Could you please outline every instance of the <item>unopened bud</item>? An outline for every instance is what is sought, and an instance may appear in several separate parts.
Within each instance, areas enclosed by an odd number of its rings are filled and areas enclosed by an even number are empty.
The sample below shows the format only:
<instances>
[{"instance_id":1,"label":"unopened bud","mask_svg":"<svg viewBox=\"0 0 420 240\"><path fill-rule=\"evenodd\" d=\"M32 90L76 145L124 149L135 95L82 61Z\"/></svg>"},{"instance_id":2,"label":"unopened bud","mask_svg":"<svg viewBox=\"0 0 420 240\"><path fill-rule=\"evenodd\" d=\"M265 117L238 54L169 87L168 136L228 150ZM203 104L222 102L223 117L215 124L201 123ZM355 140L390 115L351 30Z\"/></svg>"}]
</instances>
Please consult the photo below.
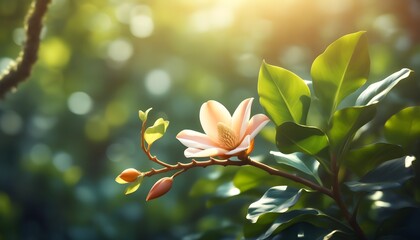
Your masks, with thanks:
<instances>
[{"instance_id":1,"label":"unopened bud","mask_svg":"<svg viewBox=\"0 0 420 240\"><path fill-rule=\"evenodd\" d=\"M169 191L171 189L173 181L173 178L169 177L165 177L159 180L153 185L146 198L146 201L148 201L159 197L163 195Z\"/></svg>"},{"instance_id":2,"label":"unopened bud","mask_svg":"<svg viewBox=\"0 0 420 240\"><path fill-rule=\"evenodd\" d=\"M120 175L119 174L115 180L117 182L122 184L127 183L134 182L142 173L137 170L133 168L127 168L129 169L125 169Z\"/></svg>"}]
</instances>

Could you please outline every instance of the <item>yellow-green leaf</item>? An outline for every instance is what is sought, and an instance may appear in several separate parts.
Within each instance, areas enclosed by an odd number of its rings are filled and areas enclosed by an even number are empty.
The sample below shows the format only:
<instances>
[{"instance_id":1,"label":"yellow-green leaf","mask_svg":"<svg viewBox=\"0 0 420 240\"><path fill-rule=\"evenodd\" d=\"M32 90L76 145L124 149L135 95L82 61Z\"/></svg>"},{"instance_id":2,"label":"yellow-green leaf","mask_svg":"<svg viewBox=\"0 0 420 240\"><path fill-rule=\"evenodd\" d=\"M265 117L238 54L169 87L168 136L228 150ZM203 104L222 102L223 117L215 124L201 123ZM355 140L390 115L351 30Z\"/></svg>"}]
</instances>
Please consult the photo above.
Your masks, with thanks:
<instances>
[{"instance_id":1,"label":"yellow-green leaf","mask_svg":"<svg viewBox=\"0 0 420 240\"><path fill-rule=\"evenodd\" d=\"M142 175L138 177L136 181L135 181L131 184L125 189L125 195L131 194L132 193L136 191L137 191L137 190L140 186L144 178L144 176Z\"/></svg>"},{"instance_id":2,"label":"yellow-green leaf","mask_svg":"<svg viewBox=\"0 0 420 240\"><path fill-rule=\"evenodd\" d=\"M139 116L140 120L144 122L146 119L147 121L148 113L153 109L151 108L148 109L144 112L140 110L139 111Z\"/></svg>"},{"instance_id":3,"label":"yellow-green leaf","mask_svg":"<svg viewBox=\"0 0 420 240\"><path fill-rule=\"evenodd\" d=\"M164 135L169 124L169 121L166 121L162 118L160 118L155 121L155 122L152 127L147 128L144 135L145 141L146 141L149 146Z\"/></svg>"}]
</instances>

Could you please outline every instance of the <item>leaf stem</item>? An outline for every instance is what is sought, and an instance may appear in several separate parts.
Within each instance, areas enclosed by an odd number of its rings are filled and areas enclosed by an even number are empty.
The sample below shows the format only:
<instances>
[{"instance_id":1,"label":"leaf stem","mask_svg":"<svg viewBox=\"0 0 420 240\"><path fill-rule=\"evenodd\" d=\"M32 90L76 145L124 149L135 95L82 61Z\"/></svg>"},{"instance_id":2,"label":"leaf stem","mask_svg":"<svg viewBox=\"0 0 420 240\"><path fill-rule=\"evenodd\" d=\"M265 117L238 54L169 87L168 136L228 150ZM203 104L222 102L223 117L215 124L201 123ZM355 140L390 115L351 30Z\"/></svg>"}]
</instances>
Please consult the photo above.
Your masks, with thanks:
<instances>
[{"instance_id":1,"label":"leaf stem","mask_svg":"<svg viewBox=\"0 0 420 240\"><path fill-rule=\"evenodd\" d=\"M347 222L349 223L358 237L358 239L365 240L367 239L363 231L357 221L356 217L352 216L352 215L347 208L345 203L342 198L340 191L339 177L339 168L337 162L337 158L333 156L331 159L331 169L333 173L333 178L332 191L332 196L329 196L335 201Z\"/></svg>"}]
</instances>

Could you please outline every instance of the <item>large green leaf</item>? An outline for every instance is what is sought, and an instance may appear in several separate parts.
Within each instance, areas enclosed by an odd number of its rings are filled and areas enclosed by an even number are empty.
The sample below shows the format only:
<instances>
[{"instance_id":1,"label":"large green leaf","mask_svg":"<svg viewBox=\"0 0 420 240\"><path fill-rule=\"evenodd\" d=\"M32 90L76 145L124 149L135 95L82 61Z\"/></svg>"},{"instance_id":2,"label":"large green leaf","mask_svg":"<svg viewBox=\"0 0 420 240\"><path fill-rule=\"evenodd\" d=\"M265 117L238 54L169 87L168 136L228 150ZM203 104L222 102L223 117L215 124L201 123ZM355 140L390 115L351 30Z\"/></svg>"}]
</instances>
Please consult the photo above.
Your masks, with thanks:
<instances>
[{"instance_id":1,"label":"large green leaf","mask_svg":"<svg viewBox=\"0 0 420 240\"><path fill-rule=\"evenodd\" d=\"M383 80L372 84L360 94L356 101L356 105L367 105L375 103L379 101L387 95L390 90L402 80L408 77L412 71L410 69L404 68L399 71L389 76Z\"/></svg>"},{"instance_id":2,"label":"large green leaf","mask_svg":"<svg viewBox=\"0 0 420 240\"><path fill-rule=\"evenodd\" d=\"M400 146L392 144L386 143L377 143L360 147L362 148L353 149L347 153L344 157L343 162L344 165L360 176L365 174L376 166L386 161L404 156L404 151Z\"/></svg>"},{"instance_id":3,"label":"large green leaf","mask_svg":"<svg viewBox=\"0 0 420 240\"><path fill-rule=\"evenodd\" d=\"M310 103L310 92L308 87L302 79L292 72L282 68L268 64L263 62L259 72L258 85L258 92L261 104L274 123L278 126L284 122L289 121L300 123L305 123Z\"/></svg>"},{"instance_id":4,"label":"large green leaf","mask_svg":"<svg viewBox=\"0 0 420 240\"><path fill-rule=\"evenodd\" d=\"M405 147L409 146L410 144L414 144L416 140L420 140L420 106L415 106L413 107L409 107L404 109L397 113L387 120L384 131L385 136L387 140L393 143L400 144Z\"/></svg>"},{"instance_id":5,"label":"large green leaf","mask_svg":"<svg viewBox=\"0 0 420 240\"><path fill-rule=\"evenodd\" d=\"M313 177L319 184L323 184L318 174L319 162L317 161L312 157L306 154L302 153L282 154L284 153L271 151L270 154L274 155L275 159L278 163L293 167L294 168L308 175Z\"/></svg>"},{"instance_id":6,"label":"large green leaf","mask_svg":"<svg viewBox=\"0 0 420 240\"><path fill-rule=\"evenodd\" d=\"M261 199L251 204L248 209L247 219L251 220L251 222L255 223L261 215L268 213L281 213L285 212L296 203L304 189L298 189L287 186L277 186L271 188L263 195Z\"/></svg>"},{"instance_id":7,"label":"large green leaf","mask_svg":"<svg viewBox=\"0 0 420 240\"><path fill-rule=\"evenodd\" d=\"M363 177L358 181L353 181L344 183L349 187L350 191L351 190L355 192L367 192L378 191L387 189L400 187L402 183L403 183L414 176L412 166L412 162L414 159L414 157L409 156L387 161L383 163L373 170L369 172Z\"/></svg>"},{"instance_id":8,"label":"large green leaf","mask_svg":"<svg viewBox=\"0 0 420 240\"><path fill-rule=\"evenodd\" d=\"M306 153L310 155L316 155L326 148L327 148L329 144L327 137L323 131L315 127L306 126L297 124L292 122L286 122L277 127L276 134L276 144L279 150L285 153L302 152Z\"/></svg>"},{"instance_id":9,"label":"large green leaf","mask_svg":"<svg viewBox=\"0 0 420 240\"><path fill-rule=\"evenodd\" d=\"M327 47L324 53L318 56L313 63L311 69L311 74L313 81L315 95L321 100L323 111L328 117L332 115L340 102L347 96L362 86L367 80L370 68L370 62L368 50L368 43L364 32L357 32L355 33L346 35L340 38Z\"/></svg>"},{"instance_id":10,"label":"large green leaf","mask_svg":"<svg viewBox=\"0 0 420 240\"><path fill-rule=\"evenodd\" d=\"M149 127L145 130L144 137L148 145L152 145L155 141L161 138L165 133L169 124L169 121L166 121L162 118L160 118L156 120L153 126Z\"/></svg>"},{"instance_id":11,"label":"large green leaf","mask_svg":"<svg viewBox=\"0 0 420 240\"><path fill-rule=\"evenodd\" d=\"M374 118L376 111L376 103L371 105L345 108L335 112L330 123L328 134L329 138L331 151L335 157L342 157L341 155L346 151L354 136L357 130Z\"/></svg>"},{"instance_id":12,"label":"large green leaf","mask_svg":"<svg viewBox=\"0 0 420 240\"><path fill-rule=\"evenodd\" d=\"M316 235L319 237L327 235L332 230L338 229L344 232L351 232L351 230L343 223L327 215L316 209L308 208L293 210L283 213L273 214L255 223L246 224L245 229L245 236L260 239L269 239L275 235L280 237L280 239L314 239ZM299 226L299 231L301 238L297 238L297 233L296 231L294 237L288 235L288 230L295 226ZM321 232L315 230L322 230ZM262 218L266 216L265 214Z\"/></svg>"}]
</instances>

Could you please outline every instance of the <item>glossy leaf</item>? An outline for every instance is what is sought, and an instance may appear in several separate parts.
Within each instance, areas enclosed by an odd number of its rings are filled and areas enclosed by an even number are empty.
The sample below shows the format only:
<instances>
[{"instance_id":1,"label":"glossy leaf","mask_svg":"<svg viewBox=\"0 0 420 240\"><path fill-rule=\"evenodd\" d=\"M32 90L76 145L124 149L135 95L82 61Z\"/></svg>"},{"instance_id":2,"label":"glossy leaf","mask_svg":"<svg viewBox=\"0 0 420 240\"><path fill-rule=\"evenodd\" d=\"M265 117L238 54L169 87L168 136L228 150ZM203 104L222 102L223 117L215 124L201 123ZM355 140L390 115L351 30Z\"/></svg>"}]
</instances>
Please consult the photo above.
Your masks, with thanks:
<instances>
[{"instance_id":1,"label":"glossy leaf","mask_svg":"<svg viewBox=\"0 0 420 240\"><path fill-rule=\"evenodd\" d=\"M404 109L397 113L387 120L384 131L385 136L387 140L393 143L400 144L404 146L407 146L416 141L420 139L420 106L415 106L413 107L409 107Z\"/></svg>"},{"instance_id":2,"label":"glossy leaf","mask_svg":"<svg viewBox=\"0 0 420 240\"><path fill-rule=\"evenodd\" d=\"M360 129L364 125L373 119L376 113L376 104L365 106L353 107L345 108L335 112L332 118L329 129L328 134L331 147L332 151L335 156L339 156L348 148L349 144L352 140L356 131Z\"/></svg>"},{"instance_id":3,"label":"glossy leaf","mask_svg":"<svg viewBox=\"0 0 420 240\"><path fill-rule=\"evenodd\" d=\"M273 122L278 126L284 122L289 121L299 123L305 123L310 103L310 92L308 87L302 79L290 71L279 67L268 64L263 62L259 72L258 85L258 92L261 104Z\"/></svg>"},{"instance_id":4,"label":"glossy leaf","mask_svg":"<svg viewBox=\"0 0 420 240\"><path fill-rule=\"evenodd\" d=\"M148 109L144 112L140 110L139 111L139 119L143 122L147 120L148 114L152 109L153 108L150 108Z\"/></svg>"},{"instance_id":5,"label":"glossy leaf","mask_svg":"<svg viewBox=\"0 0 420 240\"><path fill-rule=\"evenodd\" d=\"M305 239L312 239L315 237L314 228L324 231L316 233L320 236L324 236L333 229L338 229L345 232L351 231L346 225L325 214L316 209L304 208L270 216L270 217L256 223L246 225L245 230L245 236L260 239L268 239L274 235L279 236L286 237L288 229L293 228L293 226L300 226L300 232L302 237L311 237ZM304 223L304 227L302 229L302 223Z\"/></svg>"},{"instance_id":6,"label":"glossy leaf","mask_svg":"<svg viewBox=\"0 0 420 240\"><path fill-rule=\"evenodd\" d=\"M386 161L404 156L404 151L400 146L392 144L384 143L376 143L374 144L367 145L360 148L354 149L348 152L344 157L343 164L349 168L354 172L360 176L365 174L372 169L382 163Z\"/></svg>"},{"instance_id":7,"label":"glossy leaf","mask_svg":"<svg viewBox=\"0 0 420 240\"><path fill-rule=\"evenodd\" d=\"M284 153L271 151L270 154L274 155L277 162L278 163L286 165L294 168L308 175L313 177L319 184L322 184L318 174L318 169L320 164L312 157L302 153L282 154Z\"/></svg>"},{"instance_id":8,"label":"glossy leaf","mask_svg":"<svg viewBox=\"0 0 420 240\"><path fill-rule=\"evenodd\" d=\"M379 101L387 95L395 85L396 85L402 80L408 77L412 71L406 68L404 68L399 71L378 82L372 84L360 94L356 101L356 105L368 105L373 104Z\"/></svg>"},{"instance_id":9,"label":"glossy leaf","mask_svg":"<svg viewBox=\"0 0 420 240\"><path fill-rule=\"evenodd\" d=\"M411 166L414 157L408 156L388 161L383 163L373 170L369 172L363 177L358 181L354 181L345 183L351 191L358 192L362 191L365 192L369 192L383 190L387 189L400 187L403 183L414 176L413 170Z\"/></svg>"},{"instance_id":10,"label":"glossy leaf","mask_svg":"<svg viewBox=\"0 0 420 240\"><path fill-rule=\"evenodd\" d=\"M148 145L150 145L154 142L162 137L165 133L169 124L169 121L166 121L162 119L164 118L160 118L155 121L154 125L146 129L144 136L145 139Z\"/></svg>"},{"instance_id":11,"label":"glossy leaf","mask_svg":"<svg viewBox=\"0 0 420 240\"><path fill-rule=\"evenodd\" d=\"M269 189L262 197L262 198L255 202L250 205L248 210L247 219L251 220L254 224L262 214L271 213L281 213L285 212L292 206L296 203L304 189L298 189L287 186L277 186Z\"/></svg>"},{"instance_id":12,"label":"glossy leaf","mask_svg":"<svg viewBox=\"0 0 420 240\"><path fill-rule=\"evenodd\" d=\"M127 187L125 190L125 194L127 195L135 192L136 191L137 191L141 184L144 178L144 176L142 175L140 176L132 183L128 186Z\"/></svg>"},{"instance_id":13,"label":"glossy leaf","mask_svg":"<svg viewBox=\"0 0 420 240\"><path fill-rule=\"evenodd\" d=\"M362 86L367 80L370 68L370 62L368 50L368 43L364 32L351 33L340 38L327 47L325 51L314 60L311 69L311 74L313 81L315 95L321 100L324 112L327 116L331 116L340 102L347 96Z\"/></svg>"},{"instance_id":14,"label":"glossy leaf","mask_svg":"<svg viewBox=\"0 0 420 240\"><path fill-rule=\"evenodd\" d=\"M276 143L279 150L285 153L302 152L306 153L310 155L316 155L328 146L328 139L323 131L315 127L306 126L297 124L292 122L286 122L281 125L277 127L276 136Z\"/></svg>"}]
</instances>

